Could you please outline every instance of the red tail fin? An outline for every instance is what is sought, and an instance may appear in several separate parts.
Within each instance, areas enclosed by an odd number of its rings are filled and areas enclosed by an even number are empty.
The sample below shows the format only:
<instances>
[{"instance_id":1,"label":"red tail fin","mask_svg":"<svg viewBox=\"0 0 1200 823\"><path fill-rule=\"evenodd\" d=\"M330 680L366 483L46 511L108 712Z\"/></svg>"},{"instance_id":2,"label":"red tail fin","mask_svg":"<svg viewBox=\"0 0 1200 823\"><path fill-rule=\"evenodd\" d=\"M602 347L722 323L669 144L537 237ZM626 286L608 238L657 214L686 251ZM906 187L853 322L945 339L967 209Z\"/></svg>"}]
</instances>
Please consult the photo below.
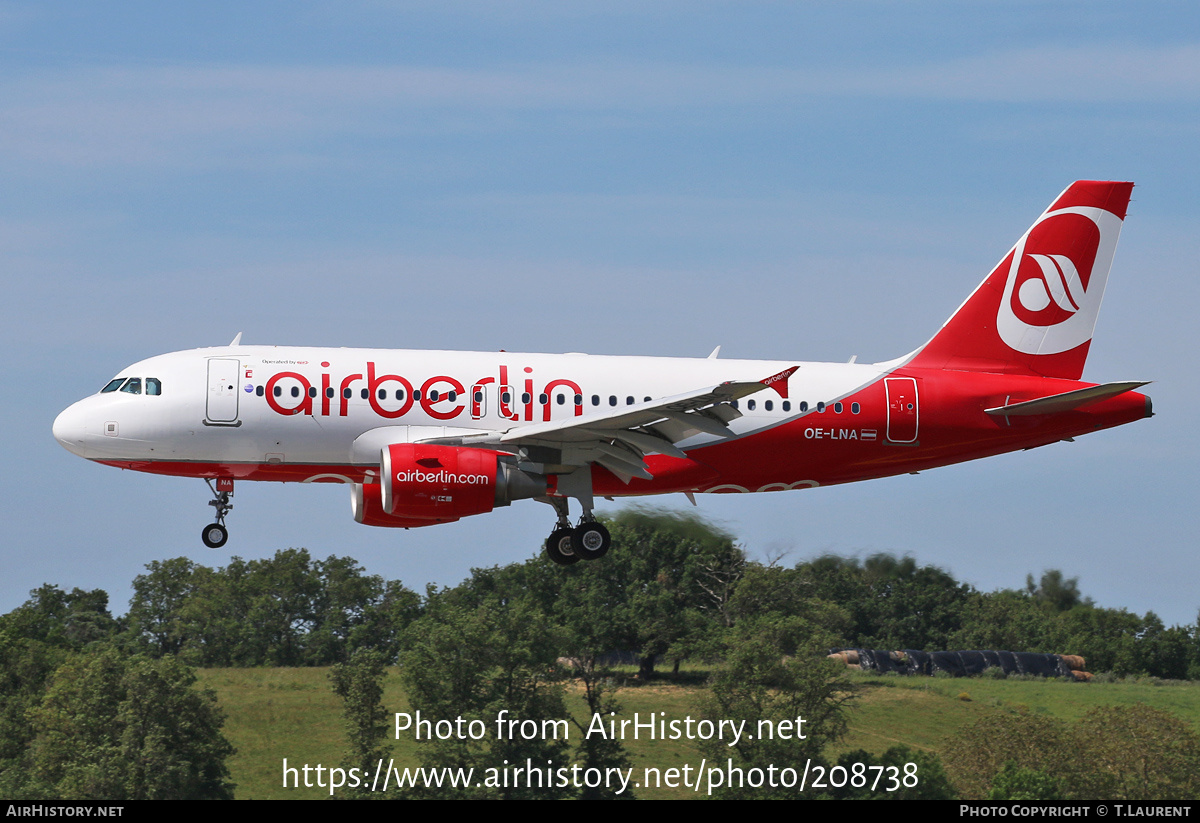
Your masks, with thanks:
<instances>
[{"instance_id":1,"label":"red tail fin","mask_svg":"<svg viewBox=\"0 0 1200 823\"><path fill-rule=\"evenodd\" d=\"M939 331L909 362L914 367L1041 375L1054 378L1079 379L1083 369L1115 249L1133 186L1130 182L1078 181L1061 194Z\"/></svg>"}]
</instances>

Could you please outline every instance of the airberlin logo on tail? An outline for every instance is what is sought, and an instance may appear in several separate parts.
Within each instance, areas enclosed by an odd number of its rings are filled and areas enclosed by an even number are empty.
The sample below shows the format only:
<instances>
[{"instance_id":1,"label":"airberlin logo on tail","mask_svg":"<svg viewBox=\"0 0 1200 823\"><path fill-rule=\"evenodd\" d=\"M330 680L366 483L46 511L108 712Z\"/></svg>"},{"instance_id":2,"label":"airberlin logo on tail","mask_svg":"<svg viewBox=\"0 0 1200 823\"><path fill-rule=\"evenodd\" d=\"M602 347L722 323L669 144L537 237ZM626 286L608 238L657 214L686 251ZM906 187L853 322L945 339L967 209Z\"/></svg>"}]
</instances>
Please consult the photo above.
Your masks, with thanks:
<instances>
[{"instance_id":1,"label":"airberlin logo on tail","mask_svg":"<svg viewBox=\"0 0 1200 823\"><path fill-rule=\"evenodd\" d=\"M1054 354L1068 351L1088 342L1091 338L1122 222L1115 214L1095 207L1071 207L1045 213L1017 244L1011 255L1009 269L997 317L997 330L1002 340L1013 349L1028 354Z\"/></svg>"}]
</instances>

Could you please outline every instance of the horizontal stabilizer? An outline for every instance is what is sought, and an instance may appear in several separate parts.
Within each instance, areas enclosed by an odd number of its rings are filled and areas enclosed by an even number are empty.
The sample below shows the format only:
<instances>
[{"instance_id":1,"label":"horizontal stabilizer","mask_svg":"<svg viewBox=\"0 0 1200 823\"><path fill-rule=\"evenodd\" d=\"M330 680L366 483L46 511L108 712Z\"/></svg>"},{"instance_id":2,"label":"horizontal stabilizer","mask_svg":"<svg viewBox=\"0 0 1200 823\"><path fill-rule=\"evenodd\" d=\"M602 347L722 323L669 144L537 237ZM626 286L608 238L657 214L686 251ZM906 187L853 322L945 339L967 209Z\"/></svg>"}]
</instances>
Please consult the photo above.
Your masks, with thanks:
<instances>
[{"instance_id":1,"label":"horizontal stabilizer","mask_svg":"<svg viewBox=\"0 0 1200 823\"><path fill-rule=\"evenodd\" d=\"M1069 411L1114 397L1145 385L1151 381L1131 381L1104 384L1004 406L984 410L987 414L995 416L1025 416L1054 414Z\"/></svg>"}]
</instances>

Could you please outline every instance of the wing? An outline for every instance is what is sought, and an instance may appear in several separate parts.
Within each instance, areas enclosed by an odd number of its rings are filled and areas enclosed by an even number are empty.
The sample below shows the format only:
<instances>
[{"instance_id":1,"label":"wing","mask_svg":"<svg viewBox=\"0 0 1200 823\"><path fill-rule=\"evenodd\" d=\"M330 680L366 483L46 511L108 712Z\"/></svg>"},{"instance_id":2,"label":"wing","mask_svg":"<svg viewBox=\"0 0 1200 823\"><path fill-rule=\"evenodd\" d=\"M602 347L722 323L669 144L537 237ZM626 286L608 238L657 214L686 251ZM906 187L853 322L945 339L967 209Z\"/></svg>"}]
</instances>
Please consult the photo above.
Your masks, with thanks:
<instances>
[{"instance_id":1,"label":"wing","mask_svg":"<svg viewBox=\"0 0 1200 823\"><path fill-rule=\"evenodd\" d=\"M644 458L647 454L656 453L687 459L687 454L675 444L701 433L722 437L733 436L727 424L742 416L731 402L771 387L783 397L787 397L787 380L799 367L793 366L760 381L746 382L727 382L677 395L558 421L518 426L506 431L483 432L475 435L432 438L420 442L498 449L520 453L524 462L535 464L542 472L563 473L591 463L602 465L626 483L634 477L652 479Z\"/></svg>"}]
</instances>

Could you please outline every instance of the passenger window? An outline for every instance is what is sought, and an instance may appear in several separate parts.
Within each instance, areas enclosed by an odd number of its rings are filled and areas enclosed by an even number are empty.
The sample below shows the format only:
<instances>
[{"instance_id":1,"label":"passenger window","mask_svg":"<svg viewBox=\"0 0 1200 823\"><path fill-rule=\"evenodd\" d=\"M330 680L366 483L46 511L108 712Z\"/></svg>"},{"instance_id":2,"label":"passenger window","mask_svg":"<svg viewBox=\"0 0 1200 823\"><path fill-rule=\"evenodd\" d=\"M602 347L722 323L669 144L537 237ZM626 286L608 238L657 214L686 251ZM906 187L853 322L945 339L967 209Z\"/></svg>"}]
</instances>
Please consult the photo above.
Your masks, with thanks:
<instances>
[{"instance_id":1,"label":"passenger window","mask_svg":"<svg viewBox=\"0 0 1200 823\"><path fill-rule=\"evenodd\" d=\"M635 403L634 397L628 395L626 401L627 405L631 405Z\"/></svg>"},{"instance_id":2,"label":"passenger window","mask_svg":"<svg viewBox=\"0 0 1200 823\"><path fill-rule=\"evenodd\" d=\"M146 394L157 396L161 395L161 383L159 379L155 378L146 378Z\"/></svg>"},{"instance_id":3,"label":"passenger window","mask_svg":"<svg viewBox=\"0 0 1200 823\"><path fill-rule=\"evenodd\" d=\"M130 378L121 389L121 391L133 394L141 394L142 391L140 378Z\"/></svg>"},{"instance_id":4,"label":"passenger window","mask_svg":"<svg viewBox=\"0 0 1200 823\"><path fill-rule=\"evenodd\" d=\"M543 393L539 395L539 404L544 405L549 404L549 399L547 394ZM559 395L559 403L561 404L563 396Z\"/></svg>"},{"instance_id":5,"label":"passenger window","mask_svg":"<svg viewBox=\"0 0 1200 823\"><path fill-rule=\"evenodd\" d=\"M291 396L295 398L295 397L299 397L300 393L300 388L294 385L291 389Z\"/></svg>"},{"instance_id":6,"label":"passenger window","mask_svg":"<svg viewBox=\"0 0 1200 823\"><path fill-rule=\"evenodd\" d=\"M764 403L764 407L766 411L773 411L773 401L767 399Z\"/></svg>"},{"instance_id":7,"label":"passenger window","mask_svg":"<svg viewBox=\"0 0 1200 823\"><path fill-rule=\"evenodd\" d=\"M854 414L859 414L861 410L860 404L856 402L851 404L851 412Z\"/></svg>"},{"instance_id":8,"label":"passenger window","mask_svg":"<svg viewBox=\"0 0 1200 823\"><path fill-rule=\"evenodd\" d=\"M597 395L592 395L591 401L593 406L598 406L600 403L600 397Z\"/></svg>"},{"instance_id":9,"label":"passenger window","mask_svg":"<svg viewBox=\"0 0 1200 823\"><path fill-rule=\"evenodd\" d=\"M824 413L825 409L825 403L822 401L817 403L816 409L818 413Z\"/></svg>"},{"instance_id":10,"label":"passenger window","mask_svg":"<svg viewBox=\"0 0 1200 823\"><path fill-rule=\"evenodd\" d=\"M351 389L347 387L348 388L344 388L342 393L344 398L348 400L351 398L353 393Z\"/></svg>"},{"instance_id":11,"label":"passenger window","mask_svg":"<svg viewBox=\"0 0 1200 823\"><path fill-rule=\"evenodd\" d=\"M107 393L116 391L127 378L122 377L118 377L109 382L101 391L100 393Z\"/></svg>"},{"instance_id":12,"label":"passenger window","mask_svg":"<svg viewBox=\"0 0 1200 823\"><path fill-rule=\"evenodd\" d=\"M756 401L752 399L747 401L747 407L749 411L754 411L756 407Z\"/></svg>"},{"instance_id":13,"label":"passenger window","mask_svg":"<svg viewBox=\"0 0 1200 823\"><path fill-rule=\"evenodd\" d=\"M395 399L398 401L403 401L404 397L404 390L400 389L395 390Z\"/></svg>"},{"instance_id":14,"label":"passenger window","mask_svg":"<svg viewBox=\"0 0 1200 823\"><path fill-rule=\"evenodd\" d=\"M647 397L644 397L644 402L649 402L653 399L649 396L645 396Z\"/></svg>"},{"instance_id":15,"label":"passenger window","mask_svg":"<svg viewBox=\"0 0 1200 823\"><path fill-rule=\"evenodd\" d=\"M447 397L450 402L456 402L457 397L457 393L454 391L450 391L447 393Z\"/></svg>"},{"instance_id":16,"label":"passenger window","mask_svg":"<svg viewBox=\"0 0 1200 823\"><path fill-rule=\"evenodd\" d=\"M473 403L482 403L484 398L483 396L483 392L477 389L473 394Z\"/></svg>"},{"instance_id":17,"label":"passenger window","mask_svg":"<svg viewBox=\"0 0 1200 823\"><path fill-rule=\"evenodd\" d=\"M335 390L331 387L327 387L325 391L325 396L328 398L333 398L335 394Z\"/></svg>"},{"instance_id":18,"label":"passenger window","mask_svg":"<svg viewBox=\"0 0 1200 823\"><path fill-rule=\"evenodd\" d=\"M808 405L806 401L801 401L799 406L799 410L803 413L808 411Z\"/></svg>"},{"instance_id":19,"label":"passenger window","mask_svg":"<svg viewBox=\"0 0 1200 823\"><path fill-rule=\"evenodd\" d=\"M583 396L580 394L576 394L574 397L574 405L579 406L583 406Z\"/></svg>"},{"instance_id":20,"label":"passenger window","mask_svg":"<svg viewBox=\"0 0 1200 823\"><path fill-rule=\"evenodd\" d=\"M262 397L265 395L264 386L260 385L256 387L256 394L258 397Z\"/></svg>"},{"instance_id":21,"label":"passenger window","mask_svg":"<svg viewBox=\"0 0 1200 823\"><path fill-rule=\"evenodd\" d=\"M730 405L735 409L739 409L739 401L737 400L732 400L731 402L730 400Z\"/></svg>"},{"instance_id":22,"label":"passenger window","mask_svg":"<svg viewBox=\"0 0 1200 823\"><path fill-rule=\"evenodd\" d=\"M282 394L282 388L278 385L273 386L273 393L275 397L280 397Z\"/></svg>"},{"instance_id":23,"label":"passenger window","mask_svg":"<svg viewBox=\"0 0 1200 823\"><path fill-rule=\"evenodd\" d=\"M609 401L610 406L616 406L618 402L617 397L615 396L610 396Z\"/></svg>"},{"instance_id":24,"label":"passenger window","mask_svg":"<svg viewBox=\"0 0 1200 823\"><path fill-rule=\"evenodd\" d=\"M843 412L843 405L840 401L834 404L834 412L839 414Z\"/></svg>"},{"instance_id":25,"label":"passenger window","mask_svg":"<svg viewBox=\"0 0 1200 823\"><path fill-rule=\"evenodd\" d=\"M790 412L791 408L791 404L789 400L782 401L782 410L785 412Z\"/></svg>"},{"instance_id":26,"label":"passenger window","mask_svg":"<svg viewBox=\"0 0 1200 823\"><path fill-rule=\"evenodd\" d=\"M309 387L308 392L308 396L311 398L315 398L317 394L317 391L315 387Z\"/></svg>"},{"instance_id":27,"label":"passenger window","mask_svg":"<svg viewBox=\"0 0 1200 823\"><path fill-rule=\"evenodd\" d=\"M360 393L361 400L369 400L369 389L363 388Z\"/></svg>"},{"instance_id":28,"label":"passenger window","mask_svg":"<svg viewBox=\"0 0 1200 823\"><path fill-rule=\"evenodd\" d=\"M527 392L521 394L521 401L523 404L527 404L531 402L531 394Z\"/></svg>"},{"instance_id":29,"label":"passenger window","mask_svg":"<svg viewBox=\"0 0 1200 823\"><path fill-rule=\"evenodd\" d=\"M440 399L440 394L438 390L431 390L428 395L429 401L432 402L436 402Z\"/></svg>"}]
</instances>

